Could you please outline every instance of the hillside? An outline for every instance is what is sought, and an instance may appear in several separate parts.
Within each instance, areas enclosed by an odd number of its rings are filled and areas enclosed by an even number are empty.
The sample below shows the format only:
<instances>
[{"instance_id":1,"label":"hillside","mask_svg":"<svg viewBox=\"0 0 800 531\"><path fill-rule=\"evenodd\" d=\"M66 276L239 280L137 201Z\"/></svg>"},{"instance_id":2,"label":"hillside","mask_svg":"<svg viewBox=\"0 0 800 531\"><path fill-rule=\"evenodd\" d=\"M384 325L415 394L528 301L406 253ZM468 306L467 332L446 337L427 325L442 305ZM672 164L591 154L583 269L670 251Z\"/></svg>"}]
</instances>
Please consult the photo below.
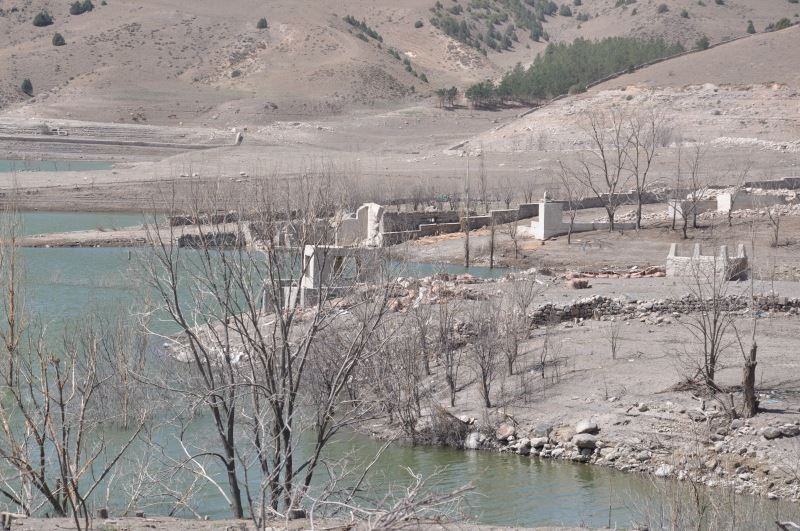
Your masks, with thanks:
<instances>
[{"instance_id":1,"label":"hillside","mask_svg":"<svg viewBox=\"0 0 800 531\"><path fill-rule=\"evenodd\" d=\"M26 103L17 115L88 120L163 124L221 122L267 123L275 120L340 113L394 102L413 101L444 85L465 86L479 79L498 76L518 62L528 63L547 43L522 25L535 11L533 0L448 0L439 9L433 0L395 2L360 0L279 0L266 4L252 0L180 2L176 0L143 0L134 4L112 0L80 15L70 15L67 0L33 0L17 3L5 1L0 5L0 110ZM542 14L540 25L551 41L619 35L656 35L690 45L701 34L714 41L744 34L747 20L752 19L758 30L783 16L793 17L797 7L783 0L764 2L728 0L722 6L711 2L704 6L688 1L671 2L668 12L656 15L657 3L651 1L617 6L613 0L584 0L581 6L571 6L571 15ZM472 44L445 28L440 22L448 17L467 28ZM36 28L31 21L43 9L53 16L53 25ZM18 87L26 77L32 81L34 98L27 98ZM365 22L376 38L345 20L348 15ZM487 47L491 35L511 37L505 46ZM62 33L66 46L52 46L54 32ZM269 21L266 29L255 28L261 16Z\"/></svg>"}]
</instances>

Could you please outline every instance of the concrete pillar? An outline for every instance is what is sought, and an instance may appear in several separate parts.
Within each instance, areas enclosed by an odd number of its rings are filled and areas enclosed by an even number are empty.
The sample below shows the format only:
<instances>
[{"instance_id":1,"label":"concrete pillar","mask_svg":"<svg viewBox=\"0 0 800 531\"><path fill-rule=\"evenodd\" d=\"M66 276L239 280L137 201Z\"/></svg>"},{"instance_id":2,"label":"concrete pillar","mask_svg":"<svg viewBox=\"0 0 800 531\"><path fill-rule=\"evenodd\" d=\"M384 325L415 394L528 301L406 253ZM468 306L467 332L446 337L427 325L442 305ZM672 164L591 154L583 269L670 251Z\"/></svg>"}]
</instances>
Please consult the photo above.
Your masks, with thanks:
<instances>
[{"instance_id":1,"label":"concrete pillar","mask_svg":"<svg viewBox=\"0 0 800 531\"><path fill-rule=\"evenodd\" d=\"M538 208L538 220L533 227L535 239L543 240L564 233L565 231L563 220L563 203L557 202L541 202Z\"/></svg>"}]
</instances>

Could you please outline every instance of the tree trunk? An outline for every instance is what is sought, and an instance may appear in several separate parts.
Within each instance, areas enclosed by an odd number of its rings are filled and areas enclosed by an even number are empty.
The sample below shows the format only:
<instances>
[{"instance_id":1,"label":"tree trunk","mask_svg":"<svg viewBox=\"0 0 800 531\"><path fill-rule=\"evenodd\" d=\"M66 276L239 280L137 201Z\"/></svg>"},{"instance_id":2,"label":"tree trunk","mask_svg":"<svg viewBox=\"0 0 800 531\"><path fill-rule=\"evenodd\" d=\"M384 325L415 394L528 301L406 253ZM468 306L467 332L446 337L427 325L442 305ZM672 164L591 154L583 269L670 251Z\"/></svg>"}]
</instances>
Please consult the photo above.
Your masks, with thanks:
<instances>
[{"instance_id":1,"label":"tree trunk","mask_svg":"<svg viewBox=\"0 0 800 531\"><path fill-rule=\"evenodd\" d=\"M742 416L746 418L750 418L756 415L759 404L755 389L755 374L757 363L756 359L757 353L757 345L754 340L751 346L748 358L745 360L745 364L743 370L743 384L744 402Z\"/></svg>"},{"instance_id":2,"label":"tree trunk","mask_svg":"<svg viewBox=\"0 0 800 531\"><path fill-rule=\"evenodd\" d=\"M494 264L495 237L495 224L493 218L490 223L490 247L489 268L493 270Z\"/></svg>"}]
</instances>

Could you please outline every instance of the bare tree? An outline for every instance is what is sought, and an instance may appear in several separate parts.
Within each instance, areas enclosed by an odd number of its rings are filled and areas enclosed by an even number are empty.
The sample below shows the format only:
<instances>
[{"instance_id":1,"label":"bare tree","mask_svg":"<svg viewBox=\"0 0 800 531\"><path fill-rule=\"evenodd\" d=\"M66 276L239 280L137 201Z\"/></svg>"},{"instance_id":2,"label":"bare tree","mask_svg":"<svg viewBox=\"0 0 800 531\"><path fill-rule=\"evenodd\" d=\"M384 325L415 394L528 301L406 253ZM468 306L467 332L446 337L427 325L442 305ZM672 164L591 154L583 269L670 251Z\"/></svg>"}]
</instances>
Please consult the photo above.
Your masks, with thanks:
<instances>
[{"instance_id":1,"label":"bare tree","mask_svg":"<svg viewBox=\"0 0 800 531\"><path fill-rule=\"evenodd\" d=\"M512 243L514 255L513 256L514 260L518 259L519 249L519 217L518 219L519 214L517 213L512 221L504 225L504 230L507 236L508 236Z\"/></svg>"},{"instance_id":2,"label":"bare tree","mask_svg":"<svg viewBox=\"0 0 800 531\"><path fill-rule=\"evenodd\" d=\"M363 264L358 256L332 255L330 225L318 221L336 210L333 181L323 174L303 177L304 194L273 186L271 179L252 179L247 187L227 191L223 186L198 191L191 199L195 219L204 211L232 210L249 213L248 222L195 224L191 250L180 247L174 227L153 226L149 232L151 259L144 262L144 279L156 295L159 309L181 332L172 349L187 362L187 374L182 379L165 381L162 387L190 400L193 410L206 409L217 441L209 440L207 448L188 440L186 466L201 466L206 456L214 456L225 475L232 516L243 519L246 508L259 527L270 514L291 515L300 508L319 463L323 449L337 432L368 413L373 404L366 400L342 400L359 365L383 349L381 329L387 310L388 284L383 278L380 255ZM295 453L301 437L312 430L310 450L302 455ZM377 273L370 285L359 284L359 271L372 268ZM313 291L304 290L308 278L315 280ZM316 385L309 385L313 366Z\"/></svg>"},{"instance_id":3,"label":"bare tree","mask_svg":"<svg viewBox=\"0 0 800 531\"><path fill-rule=\"evenodd\" d=\"M578 209L585 198L586 192L586 188L583 180L576 175L571 169L560 162L560 171L559 175L561 192L566 201L567 211L569 222L568 221L567 243L571 245L571 238Z\"/></svg>"},{"instance_id":4,"label":"bare tree","mask_svg":"<svg viewBox=\"0 0 800 531\"><path fill-rule=\"evenodd\" d=\"M449 389L450 407L455 406L456 394L458 390L458 381L462 358L461 350L455 342L454 337L454 333L455 319L454 310L447 300L438 305L439 310L438 321L438 345L439 355L444 371L444 376Z\"/></svg>"},{"instance_id":5,"label":"bare tree","mask_svg":"<svg viewBox=\"0 0 800 531\"><path fill-rule=\"evenodd\" d=\"M588 137L590 146L586 153L579 156L576 169L571 173L601 201L607 214L610 232L614 230L615 216L619 207L624 201L623 193L631 173L627 166L629 151L632 143L630 132L626 126L628 118L618 109L613 109L607 112L587 112L584 130Z\"/></svg>"},{"instance_id":6,"label":"bare tree","mask_svg":"<svg viewBox=\"0 0 800 531\"><path fill-rule=\"evenodd\" d=\"M722 270L722 265L715 260L710 263L696 263L691 266L686 285L696 310L680 321L692 336L693 341L684 357L685 362L690 370L694 373L691 379L698 379L711 393L719 390L716 381L716 374L724 355L733 342L732 334L735 315L729 310L730 302L728 290L729 284Z\"/></svg>"},{"instance_id":7,"label":"bare tree","mask_svg":"<svg viewBox=\"0 0 800 531\"><path fill-rule=\"evenodd\" d=\"M728 209L727 216L728 226L732 227L732 219L735 206L737 200L744 189L746 184L749 172L752 166L752 162L748 161L739 171L735 170L732 172L734 176L733 183L730 188L730 193L731 197L730 202L730 208Z\"/></svg>"},{"instance_id":8,"label":"bare tree","mask_svg":"<svg viewBox=\"0 0 800 531\"><path fill-rule=\"evenodd\" d=\"M493 383L497 375L498 362L501 349L497 332L499 305L489 302L485 302L475 306L470 313L470 324L473 328L474 336L469 347L469 352L472 369L478 381L479 391L486 408L492 408L490 393Z\"/></svg>"},{"instance_id":9,"label":"bare tree","mask_svg":"<svg viewBox=\"0 0 800 531\"><path fill-rule=\"evenodd\" d=\"M611 320L609 328L609 334L608 338L611 354L612 359L616 359L620 343L622 330L621 321Z\"/></svg>"},{"instance_id":10,"label":"bare tree","mask_svg":"<svg viewBox=\"0 0 800 531\"><path fill-rule=\"evenodd\" d=\"M700 207L700 202L704 199L709 186L703 167L704 151L700 145L696 145L686 161L682 156L682 150L679 149L677 161L676 185L675 189L680 190L684 187L688 188L688 194L683 198L675 198L674 203L673 214L681 219L681 227L683 239L688 239L687 230L691 219L692 228L697 229L697 217Z\"/></svg>"},{"instance_id":11,"label":"bare tree","mask_svg":"<svg viewBox=\"0 0 800 531\"><path fill-rule=\"evenodd\" d=\"M103 392L115 376L104 363L103 352L112 352L122 357L120 338L111 338L89 314L80 325L67 325L59 341L47 335L45 327L28 319L20 286L23 269L16 250L18 222L13 209L3 213L4 226L0 238L0 293L2 320L0 335L3 339L1 382L5 397L0 403L0 458L5 462L0 477L0 495L28 516L45 506L48 513L71 518L77 529L88 529L91 521L90 500L109 477L123 455L127 452L144 426L146 414L128 420L128 430L120 441L110 442L104 427L117 419L104 416Z\"/></svg>"},{"instance_id":12,"label":"bare tree","mask_svg":"<svg viewBox=\"0 0 800 531\"><path fill-rule=\"evenodd\" d=\"M642 196L647 192L649 184L648 179L651 167L657 151L666 141L669 131L664 114L653 107L644 111L635 114L627 118L627 127L629 135L629 141L625 153L629 170L633 178L636 197L636 216L635 220L637 230L641 229L642 207Z\"/></svg>"}]
</instances>

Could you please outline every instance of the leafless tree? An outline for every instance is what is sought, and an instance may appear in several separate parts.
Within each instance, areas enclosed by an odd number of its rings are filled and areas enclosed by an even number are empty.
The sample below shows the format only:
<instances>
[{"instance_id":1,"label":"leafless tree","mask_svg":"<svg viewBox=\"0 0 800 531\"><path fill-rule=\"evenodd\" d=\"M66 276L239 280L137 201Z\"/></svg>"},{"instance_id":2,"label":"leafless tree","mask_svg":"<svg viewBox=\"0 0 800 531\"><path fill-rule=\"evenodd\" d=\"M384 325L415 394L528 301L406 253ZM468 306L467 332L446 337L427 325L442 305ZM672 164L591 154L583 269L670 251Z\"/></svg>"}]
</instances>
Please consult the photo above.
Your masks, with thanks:
<instances>
[{"instance_id":1,"label":"leafless tree","mask_svg":"<svg viewBox=\"0 0 800 531\"><path fill-rule=\"evenodd\" d=\"M438 305L439 310L438 315L438 347L439 355L444 372L444 376L449 389L450 407L455 406L456 394L458 390L458 382L462 361L462 353L454 338L455 312L451 302L445 301Z\"/></svg>"},{"instance_id":2,"label":"leafless tree","mask_svg":"<svg viewBox=\"0 0 800 531\"><path fill-rule=\"evenodd\" d=\"M378 334L388 310L388 283L383 279L380 255L367 264L360 264L356 256L333 256L327 243L332 240L329 225L318 221L336 210L333 181L326 174L305 176L300 184L307 192L302 194L275 186L271 179L256 179L234 190L220 186L200 189L190 200L193 218L202 219L201 212L230 211L249 213L247 222L195 224L191 250L180 247L175 227L155 224L149 229L150 259L143 262L143 279L155 294L159 309L180 332L178 339L163 337L172 344L175 355L186 361L186 375L172 375L160 385L190 402L192 411L207 410L216 440L205 441L208 447L186 440L186 467L202 468L209 455L214 457L225 475L232 516L243 519L247 511L259 527L270 514L290 515L299 510L319 464L323 449L338 431L368 414L373 405L367 400L344 400L348 385L361 363L382 351L384 334ZM377 275L369 285L359 284L358 270L373 267ZM308 453L296 454L301 436L313 431ZM302 306L304 278L315 278L316 285ZM313 265L330 274L311 274ZM233 248L221 253L220 242ZM313 366L315 385L309 385Z\"/></svg>"},{"instance_id":3,"label":"leafless tree","mask_svg":"<svg viewBox=\"0 0 800 531\"><path fill-rule=\"evenodd\" d=\"M590 147L578 157L577 167L571 173L594 195L602 202L607 214L610 232L614 230L615 216L619 207L624 201L623 193L630 177L630 172L627 166L629 152L631 145L631 134L627 126L628 120L625 114L617 108L606 112L587 112L584 130L589 139Z\"/></svg>"},{"instance_id":4,"label":"leafless tree","mask_svg":"<svg viewBox=\"0 0 800 531\"><path fill-rule=\"evenodd\" d=\"M488 301L475 305L470 313L470 325L473 329L474 334L469 346L469 354L472 369L477 379L480 393L486 408L492 408L491 391L492 385L497 375L498 361L501 354L501 347L497 333L499 306L496 302Z\"/></svg>"},{"instance_id":5,"label":"leafless tree","mask_svg":"<svg viewBox=\"0 0 800 531\"><path fill-rule=\"evenodd\" d=\"M722 272L722 265L715 260L711 263L696 263L691 266L686 284L691 300L696 306L696 311L691 312L681 323L690 334L693 340L684 356L684 361L688 369L693 372L691 379L698 379L712 393L719 390L716 381L716 374L725 354L733 342L733 327L735 316L729 309L730 303L729 283Z\"/></svg>"},{"instance_id":6,"label":"leafless tree","mask_svg":"<svg viewBox=\"0 0 800 531\"><path fill-rule=\"evenodd\" d=\"M512 221L504 225L504 231L511 241L512 243L514 255L514 260L518 259L519 249L519 225L518 212Z\"/></svg>"},{"instance_id":7,"label":"leafless tree","mask_svg":"<svg viewBox=\"0 0 800 531\"><path fill-rule=\"evenodd\" d=\"M560 171L559 176L561 192L566 201L568 220L567 244L571 244L571 236L573 232L574 225L578 210L586 195L586 188L583 180L574 173L574 171L560 162Z\"/></svg>"},{"instance_id":8,"label":"leafless tree","mask_svg":"<svg viewBox=\"0 0 800 531\"><path fill-rule=\"evenodd\" d=\"M431 341L430 337L431 329L433 325L432 306L418 301L418 302L412 305L410 312L413 325L417 333L417 343L419 347L424 369L427 376L431 376Z\"/></svg>"},{"instance_id":9,"label":"leafless tree","mask_svg":"<svg viewBox=\"0 0 800 531\"><path fill-rule=\"evenodd\" d=\"M634 114L627 117L627 127L629 139L625 152L628 167L633 179L636 197L636 230L641 229L642 207L642 196L647 192L649 184L648 180L652 164L658 149L663 146L669 134L669 128L664 114L653 107Z\"/></svg>"},{"instance_id":10,"label":"leafless tree","mask_svg":"<svg viewBox=\"0 0 800 531\"><path fill-rule=\"evenodd\" d=\"M733 183L730 188L731 199L730 202L730 207L727 213L728 226L731 227L732 225L733 210L734 211L736 202L745 187L750 170L752 166L752 162L749 161L739 169L731 172L733 175Z\"/></svg>"},{"instance_id":11,"label":"leafless tree","mask_svg":"<svg viewBox=\"0 0 800 531\"><path fill-rule=\"evenodd\" d=\"M617 354L621 338L621 333L622 329L621 322L622 321L612 320L609 326L609 333L608 338L611 354L612 359L616 359Z\"/></svg>"},{"instance_id":12,"label":"leafless tree","mask_svg":"<svg viewBox=\"0 0 800 531\"><path fill-rule=\"evenodd\" d=\"M110 442L104 427L115 420L116 414L108 418L102 404L105 388L115 376L112 367L104 366L104 352L122 355L120 338L108 336L115 331L103 330L98 321L89 315L78 325L67 325L59 341L47 334L46 327L26 317L25 301L20 289L23 270L16 249L18 222L13 209L4 213L0 235L0 312L3 318L0 333L3 339L0 384L4 389L4 398L0 403L0 456L4 464L0 477L0 496L28 516L43 508L48 513L71 518L78 529L88 529L91 522L89 501L107 479L144 427L147 412L127 421L128 429L121 441Z\"/></svg>"}]
</instances>

